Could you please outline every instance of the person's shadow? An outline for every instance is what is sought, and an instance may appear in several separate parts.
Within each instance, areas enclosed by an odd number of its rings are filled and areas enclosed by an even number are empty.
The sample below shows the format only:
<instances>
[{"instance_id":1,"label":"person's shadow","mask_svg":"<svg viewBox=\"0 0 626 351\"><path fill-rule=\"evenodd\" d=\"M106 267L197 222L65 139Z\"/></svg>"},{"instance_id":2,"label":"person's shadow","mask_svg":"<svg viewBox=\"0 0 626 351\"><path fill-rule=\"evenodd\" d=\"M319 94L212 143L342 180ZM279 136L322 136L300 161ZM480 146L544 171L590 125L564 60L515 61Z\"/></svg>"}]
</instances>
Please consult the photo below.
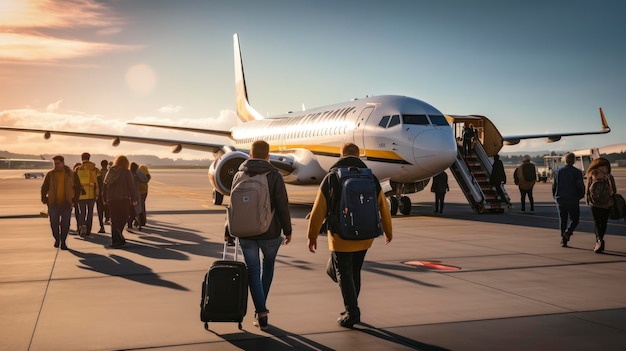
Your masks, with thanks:
<instances>
[{"instance_id":1,"label":"person's shadow","mask_svg":"<svg viewBox=\"0 0 626 351\"><path fill-rule=\"evenodd\" d=\"M140 283L150 285L163 287L177 290L188 291L189 289L174 282L163 279L149 267L145 266L118 255L112 254L108 256L92 253L86 253L71 249L67 250L79 259L79 268L112 276L117 276Z\"/></svg>"},{"instance_id":2,"label":"person's shadow","mask_svg":"<svg viewBox=\"0 0 626 351\"><path fill-rule=\"evenodd\" d=\"M256 350L263 351L267 350L278 351L296 350L315 351L331 351L335 349L327 347L300 335L293 334L279 328L270 325L265 332L273 337L260 336L246 331L229 334L219 334L209 329L212 332L234 346L238 347L239 349L251 351Z\"/></svg>"},{"instance_id":3,"label":"person's shadow","mask_svg":"<svg viewBox=\"0 0 626 351\"><path fill-rule=\"evenodd\" d=\"M366 323L360 323L355 325L352 329L356 330L389 342L404 346L411 349L425 351L451 351L445 348L420 342L386 330L380 329Z\"/></svg>"}]
</instances>

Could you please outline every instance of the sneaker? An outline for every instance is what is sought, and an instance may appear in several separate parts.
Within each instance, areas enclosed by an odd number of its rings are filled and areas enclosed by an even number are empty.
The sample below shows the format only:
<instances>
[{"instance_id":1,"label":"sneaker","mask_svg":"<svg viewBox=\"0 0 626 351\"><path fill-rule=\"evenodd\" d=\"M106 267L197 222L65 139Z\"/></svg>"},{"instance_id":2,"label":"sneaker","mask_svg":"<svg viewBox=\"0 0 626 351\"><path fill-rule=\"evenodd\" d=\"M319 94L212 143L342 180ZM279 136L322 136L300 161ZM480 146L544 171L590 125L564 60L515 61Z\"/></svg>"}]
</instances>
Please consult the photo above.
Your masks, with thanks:
<instances>
[{"instance_id":1,"label":"sneaker","mask_svg":"<svg viewBox=\"0 0 626 351\"><path fill-rule=\"evenodd\" d=\"M562 234L561 246L563 247L567 247L567 244L570 239L572 233L564 232Z\"/></svg>"},{"instance_id":2,"label":"sneaker","mask_svg":"<svg viewBox=\"0 0 626 351\"><path fill-rule=\"evenodd\" d=\"M103 227L102 226L98 232L99 233L105 233L105 228Z\"/></svg>"},{"instance_id":3,"label":"sneaker","mask_svg":"<svg viewBox=\"0 0 626 351\"><path fill-rule=\"evenodd\" d=\"M60 244L59 240L55 240L54 247L57 248L58 248Z\"/></svg>"},{"instance_id":4,"label":"sneaker","mask_svg":"<svg viewBox=\"0 0 626 351\"><path fill-rule=\"evenodd\" d=\"M352 328L354 324L356 324L360 323L360 316L358 315L352 315L349 313L344 313L339 317L337 321L339 325L343 327Z\"/></svg>"},{"instance_id":5,"label":"sneaker","mask_svg":"<svg viewBox=\"0 0 626 351\"><path fill-rule=\"evenodd\" d=\"M66 244L66 242L65 244L64 242L60 244L60 249L63 250L68 250L68 248Z\"/></svg>"},{"instance_id":6,"label":"sneaker","mask_svg":"<svg viewBox=\"0 0 626 351\"><path fill-rule=\"evenodd\" d=\"M597 253L602 253L604 250L604 241L602 240L597 240L594 247L594 252Z\"/></svg>"},{"instance_id":7,"label":"sneaker","mask_svg":"<svg viewBox=\"0 0 626 351\"><path fill-rule=\"evenodd\" d=\"M79 230L79 234L82 238L83 237L87 236L87 227L86 225L82 225Z\"/></svg>"}]
</instances>

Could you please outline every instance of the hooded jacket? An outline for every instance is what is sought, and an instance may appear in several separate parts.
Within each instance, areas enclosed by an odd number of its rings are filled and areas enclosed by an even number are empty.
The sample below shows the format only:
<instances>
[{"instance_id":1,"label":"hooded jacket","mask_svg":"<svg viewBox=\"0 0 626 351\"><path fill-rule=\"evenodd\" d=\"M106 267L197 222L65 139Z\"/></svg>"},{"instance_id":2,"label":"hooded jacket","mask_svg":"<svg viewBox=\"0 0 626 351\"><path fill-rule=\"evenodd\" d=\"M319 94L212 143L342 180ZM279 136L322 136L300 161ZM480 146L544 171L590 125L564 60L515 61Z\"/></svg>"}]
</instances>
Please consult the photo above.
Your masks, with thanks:
<instances>
[{"instance_id":1,"label":"hooded jacket","mask_svg":"<svg viewBox=\"0 0 626 351\"><path fill-rule=\"evenodd\" d=\"M333 187L340 187L338 180L334 173L330 172L322 181L316 197L310 217L307 236L311 240L317 240L320 230L328 212L328 207L332 206L329 201L330 197L330 189ZM339 252L355 252L369 249L375 239L357 240L343 240L337 233L336 228L329 228L332 235L328 235L329 250ZM385 236L391 240L392 234L391 216L385 195L380 186L379 180L375 177L378 194L377 202L381 218L382 225ZM348 156L341 159L331 167L331 171L338 168L347 167L351 167L368 168L358 157L352 156Z\"/></svg>"},{"instance_id":2,"label":"hooded jacket","mask_svg":"<svg viewBox=\"0 0 626 351\"><path fill-rule=\"evenodd\" d=\"M137 201L137 195L130 170L122 168L118 166L113 166L107 172L103 182L103 201L108 202L114 200L127 199L131 202Z\"/></svg>"},{"instance_id":3,"label":"hooded jacket","mask_svg":"<svg viewBox=\"0 0 626 351\"><path fill-rule=\"evenodd\" d=\"M244 173L250 176L266 173L270 195L271 208L275 212L268 231L259 235L247 238L245 239L262 240L271 239L279 237L282 233L286 236L290 236L292 232L291 217L290 217L288 197L284 181L277 169L266 160L258 159L248 159L241 164L238 170L239 172L234 176L233 183Z\"/></svg>"}]
</instances>

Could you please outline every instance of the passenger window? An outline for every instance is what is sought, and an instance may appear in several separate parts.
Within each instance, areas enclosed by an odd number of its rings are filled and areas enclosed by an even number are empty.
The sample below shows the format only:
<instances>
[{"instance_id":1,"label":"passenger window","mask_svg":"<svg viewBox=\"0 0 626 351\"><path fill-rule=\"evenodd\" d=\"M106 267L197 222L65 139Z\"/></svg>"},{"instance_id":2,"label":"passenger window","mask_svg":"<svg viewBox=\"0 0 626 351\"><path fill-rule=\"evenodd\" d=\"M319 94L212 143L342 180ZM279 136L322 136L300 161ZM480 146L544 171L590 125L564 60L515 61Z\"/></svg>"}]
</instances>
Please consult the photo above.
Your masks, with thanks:
<instances>
[{"instance_id":1,"label":"passenger window","mask_svg":"<svg viewBox=\"0 0 626 351\"><path fill-rule=\"evenodd\" d=\"M391 118L390 122L388 126L388 128L390 128L396 125L400 124L400 119L399 115L393 115Z\"/></svg>"},{"instance_id":2,"label":"passenger window","mask_svg":"<svg viewBox=\"0 0 626 351\"><path fill-rule=\"evenodd\" d=\"M404 124L413 125L428 125L430 124L428 120L426 115L403 115L403 122Z\"/></svg>"},{"instance_id":3,"label":"passenger window","mask_svg":"<svg viewBox=\"0 0 626 351\"><path fill-rule=\"evenodd\" d=\"M379 124L380 127L385 128L386 128L389 121L390 116L383 116Z\"/></svg>"},{"instance_id":4,"label":"passenger window","mask_svg":"<svg viewBox=\"0 0 626 351\"><path fill-rule=\"evenodd\" d=\"M449 126L449 124L446 118L442 115L429 115L429 119L430 118L432 124L440 126Z\"/></svg>"}]
</instances>

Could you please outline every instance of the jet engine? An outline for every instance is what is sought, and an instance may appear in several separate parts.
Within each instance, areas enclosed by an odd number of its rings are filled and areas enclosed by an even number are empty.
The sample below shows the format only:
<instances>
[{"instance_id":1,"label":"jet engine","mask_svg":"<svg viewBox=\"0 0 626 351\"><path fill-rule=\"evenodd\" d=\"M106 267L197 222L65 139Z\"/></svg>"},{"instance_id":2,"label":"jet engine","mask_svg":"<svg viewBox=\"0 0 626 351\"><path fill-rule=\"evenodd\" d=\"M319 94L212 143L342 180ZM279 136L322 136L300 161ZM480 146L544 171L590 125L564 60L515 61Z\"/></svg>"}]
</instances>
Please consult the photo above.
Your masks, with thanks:
<instances>
[{"instance_id":1,"label":"jet engine","mask_svg":"<svg viewBox=\"0 0 626 351\"><path fill-rule=\"evenodd\" d=\"M222 155L210 164L208 175L209 180L214 189L219 193L223 195L230 195L230 192L234 176L237 172L239 167L245 160L249 159L249 155L239 151L234 151L232 152L228 152Z\"/></svg>"}]
</instances>

